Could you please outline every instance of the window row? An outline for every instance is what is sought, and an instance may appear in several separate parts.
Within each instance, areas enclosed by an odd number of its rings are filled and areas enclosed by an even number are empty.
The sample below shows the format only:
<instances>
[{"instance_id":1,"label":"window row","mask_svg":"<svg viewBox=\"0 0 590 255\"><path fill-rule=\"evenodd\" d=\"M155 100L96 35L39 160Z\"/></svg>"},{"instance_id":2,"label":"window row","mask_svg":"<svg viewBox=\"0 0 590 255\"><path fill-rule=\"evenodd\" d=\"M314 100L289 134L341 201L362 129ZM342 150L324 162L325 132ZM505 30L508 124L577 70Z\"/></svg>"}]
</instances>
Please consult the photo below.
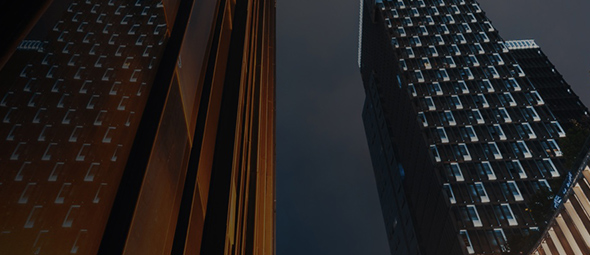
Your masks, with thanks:
<instances>
[{"instance_id":1,"label":"window row","mask_svg":"<svg viewBox=\"0 0 590 255\"><path fill-rule=\"evenodd\" d=\"M405 71L425 70L446 68L467 67L494 66L500 66L505 64L504 59L497 53L476 56L472 54L457 56L448 56L426 57L416 58L414 48L406 48L409 59L400 59L399 62L401 69ZM477 47L481 47L479 43ZM432 49L427 50L432 52Z\"/></svg>"},{"instance_id":2,"label":"window row","mask_svg":"<svg viewBox=\"0 0 590 255\"><path fill-rule=\"evenodd\" d=\"M492 160L515 159L529 159L535 157L540 157L547 158L564 156L560 147L554 139L549 139L545 140L525 141L519 140L515 141L499 142L464 143L431 145L431 150L436 162L458 162L456 161L468 162L474 160Z\"/></svg>"},{"instance_id":3,"label":"window row","mask_svg":"<svg viewBox=\"0 0 590 255\"><path fill-rule=\"evenodd\" d=\"M433 83L424 85L420 84L418 86L422 91L427 90L428 94L434 94L434 96L426 96L417 98L419 108L423 111L450 110L473 109L479 109L503 107L530 106L539 106L544 105L544 102L536 91L517 93L512 93L508 92L484 94L483 93L462 95L444 94L440 91L442 90L438 83ZM416 88L411 83L408 87L413 96L417 96Z\"/></svg>"},{"instance_id":4,"label":"window row","mask_svg":"<svg viewBox=\"0 0 590 255\"><path fill-rule=\"evenodd\" d=\"M418 119L424 127L450 126L465 125L492 124L499 124L516 122L517 123L528 122L555 121L555 118L551 114L547 108L527 106L525 107L503 108L505 107L481 109L461 110L428 111L418 113ZM541 114L539 116L538 110Z\"/></svg>"},{"instance_id":5,"label":"window row","mask_svg":"<svg viewBox=\"0 0 590 255\"><path fill-rule=\"evenodd\" d=\"M532 196L543 190L550 190L548 183L545 179L539 180L513 181L475 182L470 182L446 183L442 186L445 193L451 204L484 204L491 203L514 202L520 202ZM447 175L453 175L453 173L446 169Z\"/></svg>"},{"instance_id":6,"label":"window row","mask_svg":"<svg viewBox=\"0 0 590 255\"><path fill-rule=\"evenodd\" d=\"M15 161L21 159L21 156L26 157L28 160L30 156L29 153L32 151L36 151L29 146L28 148L27 142L19 142L15 147L10 157L10 160ZM58 143L49 143L44 149L41 158L42 161L47 161L52 160L53 155L57 155L64 156L64 153L59 153L60 147ZM84 143L80 148L76 156L75 157L75 161L83 161L87 160L87 157L92 154L90 148L92 144L88 143ZM111 157L111 161L116 161L120 152L120 148L123 146L118 144Z\"/></svg>"},{"instance_id":7,"label":"window row","mask_svg":"<svg viewBox=\"0 0 590 255\"><path fill-rule=\"evenodd\" d=\"M412 83L408 84L409 93L414 97L420 96L420 97L428 95L432 96L451 95L478 94L484 94L497 92L515 91L517 92L522 90L529 91L529 96L525 96L528 102L532 105L541 105L545 102L541 98L536 96L539 93L534 93L534 86L525 79L511 78L506 79L485 79L468 81L470 80L461 80L444 82L437 82L417 84L416 85Z\"/></svg>"},{"instance_id":8,"label":"window row","mask_svg":"<svg viewBox=\"0 0 590 255\"><path fill-rule=\"evenodd\" d=\"M463 163L447 163L441 170L441 179L448 183L479 182L485 181L508 180L525 180L529 178L534 181L538 179L550 179L560 177L560 161L547 158L541 159L509 159L501 161L461 162ZM538 184L532 184L534 189L529 189L529 194L533 194L540 190ZM432 146L434 153L436 153L436 146ZM550 189L549 187L542 186L542 187ZM542 184L547 184L544 180Z\"/></svg>"},{"instance_id":9,"label":"window row","mask_svg":"<svg viewBox=\"0 0 590 255\"><path fill-rule=\"evenodd\" d=\"M557 138L566 136L564 130L556 120L551 122L527 123L504 124L482 125L474 126L470 125L455 127L438 127L431 129L426 134L433 142L440 143L449 143L472 142L485 141L489 140L494 141L509 141L529 139L536 139L539 137L544 137Z\"/></svg>"},{"instance_id":10,"label":"window row","mask_svg":"<svg viewBox=\"0 0 590 255\"><path fill-rule=\"evenodd\" d=\"M478 67L448 68L444 68L433 70L415 70L412 72L406 72L405 77L412 83L439 82L462 80L505 79L516 77L524 77L525 75L518 63L510 66L496 66ZM512 86L516 87L516 85L508 84Z\"/></svg>"}]
</instances>

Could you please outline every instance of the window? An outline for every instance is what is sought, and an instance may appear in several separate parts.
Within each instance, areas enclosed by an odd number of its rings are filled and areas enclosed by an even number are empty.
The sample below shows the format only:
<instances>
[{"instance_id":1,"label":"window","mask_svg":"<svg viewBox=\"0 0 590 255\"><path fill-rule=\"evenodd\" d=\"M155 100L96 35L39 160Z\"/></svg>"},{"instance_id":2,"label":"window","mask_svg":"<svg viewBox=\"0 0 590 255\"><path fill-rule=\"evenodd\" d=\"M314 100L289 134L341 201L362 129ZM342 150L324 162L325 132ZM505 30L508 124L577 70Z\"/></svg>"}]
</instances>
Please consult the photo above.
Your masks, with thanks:
<instances>
[{"instance_id":1,"label":"window","mask_svg":"<svg viewBox=\"0 0 590 255\"><path fill-rule=\"evenodd\" d=\"M82 131L83 126L76 126L72 132L68 141L71 142L77 142L77 140L79 136Z\"/></svg>"},{"instance_id":2,"label":"window","mask_svg":"<svg viewBox=\"0 0 590 255\"><path fill-rule=\"evenodd\" d=\"M556 143L554 139L548 139L546 142L549 147L549 148L555 155L555 156L559 157L563 156L563 154L560 148L557 143Z\"/></svg>"},{"instance_id":3,"label":"window","mask_svg":"<svg viewBox=\"0 0 590 255\"><path fill-rule=\"evenodd\" d=\"M415 70L414 73L415 77L418 83L419 82L424 82L424 80L425 82L424 77L421 71L419 70Z\"/></svg>"},{"instance_id":4,"label":"window","mask_svg":"<svg viewBox=\"0 0 590 255\"><path fill-rule=\"evenodd\" d=\"M77 215L79 211L80 205L71 205L62 224L62 227L67 228L68 228L72 227L73 221L74 219Z\"/></svg>"},{"instance_id":5,"label":"window","mask_svg":"<svg viewBox=\"0 0 590 255\"><path fill-rule=\"evenodd\" d=\"M97 51L98 47L100 47L100 44L94 44L91 48L89 52L89 55L95 55L96 53L96 49Z\"/></svg>"},{"instance_id":6,"label":"window","mask_svg":"<svg viewBox=\"0 0 590 255\"><path fill-rule=\"evenodd\" d=\"M509 181L508 180L507 185L511 193L513 194L515 201L523 201L524 199L515 181Z\"/></svg>"},{"instance_id":7,"label":"window","mask_svg":"<svg viewBox=\"0 0 590 255\"><path fill-rule=\"evenodd\" d=\"M465 44L466 42L466 40L463 34L461 33L459 33L455 35L456 37L455 36L455 41L456 43Z\"/></svg>"},{"instance_id":8,"label":"window","mask_svg":"<svg viewBox=\"0 0 590 255\"><path fill-rule=\"evenodd\" d=\"M75 75L74 74L74 79L78 79L77 80L81 79L82 75L86 73L84 72L86 68L84 67L79 67Z\"/></svg>"},{"instance_id":9,"label":"window","mask_svg":"<svg viewBox=\"0 0 590 255\"><path fill-rule=\"evenodd\" d=\"M476 56L474 55L468 55L466 58L467 63L475 67L481 66L480 65L480 64Z\"/></svg>"},{"instance_id":10,"label":"window","mask_svg":"<svg viewBox=\"0 0 590 255\"><path fill-rule=\"evenodd\" d=\"M491 57L490 58L491 62L496 64L497 65L503 65L505 64L503 60L499 54L497 53L493 53Z\"/></svg>"},{"instance_id":11,"label":"window","mask_svg":"<svg viewBox=\"0 0 590 255\"><path fill-rule=\"evenodd\" d=\"M518 75L518 77L524 77L525 75L524 71L521 68L518 64L514 64L513 67L512 74L514 75Z\"/></svg>"},{"instance_id":12,"label":"window","mask_svg":"<svg viewBox=\"0 0 590 255\"><path fill-rule=\"evenodd\" d=\"M479 54L485 54L485 51L481 45L482 44L476 43L474 43L473 46L473 50L477 52Z\"/></svg>"},{"instance_id":13,"label":"window","mask_svg":"<svg viewBox=\"0 0 590 255\"><path fill-rule=\"evenodd\" d=\"M453 115L451 111L447 110L442 113L443 118L443 122L445 121L451 126L455 126L456 124L456 122Z\"/></svg>"},{"instance_id":14,"label":"window","mask_svg":"<svg viewBox=\"0 0 590 255\"><path fill-rule=\"evenodd\" d=\"M480 167L488 178L488 180L496 180L497 178L493 169L488 161L482 161L478 166L479 169Z\"/></svg>"},{"instance_id":15,"label":"window","mask_svg":"<svg viewBox=\"0 0 590 255\"><path fill-rule=\"evenodd\" d=\"M88 182L92 182L100 169L100 163L91 163L87 171L87 173L84 179L84 181Z\"/></svg>"},{"instance_id":16,"label":"window","mask_svg":"<svg viewBox=\"0 0 590 255\"><path fill-rule=\"evenodd\" d=\"M439 44L437 45L444 45L445 43L443 37L440 35L435 35L435 42Z\"/></svg>"},{"instance_id":17,"label":"window","mask_svg":"<svg viewBox=\"0 0 590 255\"><path fill-rule=\"evenodd\" d=\"M126 106L128 102L129 96L123 96L121 99L121 100L117 108L117 110L118 110L122 111L126 109Z\"/></svg>"},{"instance_id":18,"label":"window","mask_svg":"<svg viewBox=\"0 0 590 255\"><path fill-rule=\"evenodd\" d=\"M41 212L42 206L40 205L34 205L32 209L27 218L24 228L33 228L35 222Z\"/></svg>"},{"instance_id":19,"label":"window","mask_svg":"<svg viewBox=\"0 0 590 255\"><path fill-rule=\"evenodd\" d=\"M524 134L528 135L528 138L531 139L536 139L537 137L535 133L532 129L530 125L531 124L524 122L526 123L522 123L521 126L524 133Z\"/></svg>"},{"instance_id":20,"label":"window","mask_svg":"<svg viewBox=\"0 0 590 255\"><path fill-rule=\"evenodd\" d=\"M419 28L419 30L421 34L421 35L425 36L429 34L427 28L423 25L422 24Z\"/></svg>"},{"instance_id":21,"label":"window","mask_svg":"<svg viewBox=\"0 0 590 255\"><path fill-rule=\"evenodd\" d=\"M484 21L482 24L482 25L486 31L491 32L495 31L494 30L494 29L490 22L488 21Z\"/></svg>"},{"instance_id":22,"label":"window","mask_svg":"<svg viewBox=\"0 0 590 255\"><path fill-rule=\"evenodd\" d=\"M105 133L104 138L103 136L103 141L101 142L106 143L111 143L112 139L113 131L116 130L116 127L109 127Z\"/></svg>"},{"instance_id":23,"label":"window","mask_svg":"<svg viewBox=\"0 0 590 255\"><path fill-rule=\"evenodd\" d=\"M490 202L490 200L486 190L483 183L481 182L475 182L474 185L480 197L480 199L482 203L486 203Z\"/></svg>"},{"instance_id":24,"label":"window","mask_svg":"<svg viewBox=\"0 0 590 255\"><path fill-rule=\"evenodd\" d=\"M468 125L464 127L464 129L466 133L470 138L471 141L473 142L477 142L479 140L477 135L474 130L474 128L470 125Z\"/></svg>"},{"instance_id":25,"label":"window","mask_svg":"<svg viewBox=\"0 0 590 255\"><path fill-rule=\"evenodd\" d=\"M496 79L501 77L500 76L495 67L493 66L488 66L487 71L488 69L488 73L492 78Z\"/></svg>"},{"instance_id":26,"label":"window","mask_svg":"<svg viewBox=\"0 0 590 255\"><path fill-rule=\"evenodd\" d=\"M80 56L80 54L73 54L69 61L67 65L70 66L75 66Z\"/></svg>"},{"instance_id":27,"label":"window","mask_svg":"<svg viewBox=\"0 0 590 255\"><path fill-rule=\"evenodd\" d=\"M437 73L437 77L438 79L442 79L444 81L449 81L450 79L450 78L446 70L444 69L439 69Z\"/></svg>"},{"instance_id":28,"label":"window","mask_svg":"<svg viewBox=\"0 0 590 255\"><path fill-rule=\"evenodd\" d=\"M426 126L427 128L428 124L427 120L423 112L419 112L418 115L418 119L419 119L425 128Z\"/></svg>"},{"instance_id":29,"label":"window","mask_svg":"<svg viewBox=\"0 0 590 255\"><path fill-rule=\"evenodd\" d=\"M428 25L434 25L434 21L432 17L431 16L427 16L426 18Z\"/></svg>"},{"instance_id":30,"label":"window","mask_svg":"<svg viewBox=\"0 0 590 255\"><path fill-rule=\"evenodd\" d=\"M450 31L446 25L444 24L440 24L439 27L439 29L438 29L440 33L445 34L449 34L450 32Z\"/></svg>"},{"instance_id":31,"label":"window","mask_svg":"<svg viewBox=\"0 0 590 255\"><path fill-rule=\"evenodd\" d=\"M76 158L76 161L84 161L88 152L89 148L91 144L86 143L84 144L83 144L79 151L79 152Z\"/></svg>"},{"instance_id":32,"label":"window","mask_svg":"<svg viewBox=\"0 0 590 255\"><path fill-rule=\"evenodd\" d=\"M458 56L461 55L461 51L460 50L456 44L452 44L450 47L449 52L454 53L454 55Z\"/></svg>"},{"instance_id":33,"label":"window","mask_svg":"<svg viewBox=\"0 0 590 255\"><path fill-rule=\"evenodd\" d=\"M507 89L509 90L516 91L521 91L521 88L517 82L514 78L507 78L509 79L504 81Z\"/></svg>"},{"instance_id":34,"label":"window","mask_svg":"<svg viewBox=\"0 0 590 255\"><path fill-rule=\"evenodd\" d=\"M531 117L533 121L540 121L540 118L535 109L531 106L527 106L525 109L526 115L528 115L530 119Z\"/></svg>"},{"instance_id":35,"label":"window","mask_svg":"<svg viewBox=\"0 0 590 255\"><path fill-rule=\"evenodd\" d=\"M439 83L438 82L434 82L432 83L427 85L428 87L429 93L432 95L443 95L443 92Z\"/></svg>"},{"instance_id":36,"label":"window","mask_svg":"<svg viewBox=\"0 0 590 255\"><path fill-rule=\"evenodd\" d=\"M438 10L435 6L431 6L431 8L430 13L435 16L441 15L440 14Z\"/></svg>"},{"instance_id":37,"label":"window","mask_svg":"<svg viewBox=\"0 0 590 255\"><path fill-rule=\"evenodd\" d=\"M455 21L452 15L450 14L446 14L444 20L449 24L454 24L455 22Z\"/></svg>"},{"instance_id":38,"label":"window","mask_svg":"<svg viewBox=\"0 0 590 255\"><path fill-rule=\"evenodd\" d=\"M479 110L480 109L473 109L472 112L473 118L476 120L477 124L481 124L485 123L485 121L482 116Z\"/></svg>"},{"instance_id":39,"label":"window","mask_svg":"<svg viewBox=\"0 0 590 255\"><path fill-rule=\"evenodd\" d=\"M566 135L563 129L559 123L560 122L555 121L551 121L549 124L549 126L550 126L558 133L559 137L565 137Z\"/></svg>"},{"instance_id":40,"label":"window","mask_svg":"<svg viewBox=\"0 0 590 255\"><path fill-rule=\"evenodd\" d=\"M441 162L441 158L437 148L435 145L431 145L431 147L430 145L431 151L436 161L437 162Z\"/></svg>"},{"instance_id":41,"label":"window","mask_svg":"<svg viewBox=\"0 0 590 255\"><path fill-rule=\"evenodd\" d=\"M460 230L460 234L462 238L466 248L469 254L474 254L475 252L469 237L467 230Z\"/></svg>"},{"instance_id":42,"label":"window","mask_svg":"<svg viewBox=\"0 0 590 255\"><path fill-rule=\"evenodd\" d=\"M501 107L497 110L499 117L501 117L503 118L505 123L511 123L512 121L510 116L505 108Z\"/></svg>"},{"instance_id":43,"label":"window","mask_svg":"<svg viewBox=\"0 0 590 255\"><path fill-rule=\"evenodd\" d=\"M430 56L434 57L438 57L438 52L435 46L430 46L427 48L427 52L431 55Z\"/></svg>"},{"instance_id":44,"label":"window","mask_svg":"<svg viewBox=\"0 0 590 255\"><path fill-rule=\"evenodd\" d=\"M443 59L444 63L444 66L448 68L455 68L456 66L456 64L452 56L447 56Z\"/></svg>"},{"instance_id":45,"label":"window","mask_svg":"<svg viewBox=\"0 0 590 255\"><path fill-rule=\"evenodd\" d=\"M448 137L444 128L442 127L437 127L437 133L442 143L448 143L449 141Z\"/></svg>"},{"instance_id":46,"label":"window","mask_svg":"<svg viewBox=\"0 0 590 255\"><path fill-rule=\"evenodd\" d=\"M482 91L483 89L488 90L486 91L491 93L496 91L495 90L493 86L489 80L488 79L484 79L480 82L482 82L481 85Z\"/></svg>"},{"instance_id":47,"label":"window","mask_svg":"<svg viewBox=\"0 0 590 255\"><path fill-rule=\"evenodd\" d=\"M62 124L70 124L72 118L76 111L75 109L68 109L68 110L65 115L62 121Z\"/></svg>"},{"instance_id":48,"label":"window","mask_svg":"<svg viewBox=\"0 0 590 255\"><path fill-rule=\"evenodd\" d=\"M424 99L424 101L426 105L428 108L428 110L432 111L436 110L436 107L432 98L433 97L427 96Z\"/></svg>"},{"instance_id":49,"label":"window","mask_svg":"<svg viewBox=\"0 0 590 255\"><path fill-rule=\"evenodd\" d=\"M492 127L492 128L495 132L495 133L500 139L501 140L506 140L507 138L503 130L499 124L494 124Z\"/></svg>"},{"instance_id":50,"label":"window","mask_svg":"<svg viewBox=\"0 0 590 255\"><path fill-rule=\"evenodd\" d=\"M471 33L472 31L471 27L466 23L462 23L461 26L461 28L462 32L467 33Z\"/></svg>"},{"instance_id":51,"label":"window","mask_svg":"<svg viewBox=\"0 0 590 255\"><path fill-rule=\"evenodd\" d=\"M496 143L494 142L489 142L488 145L490 151L494 156L495 159L502 159L503 157L498 148Z\"/></svg>"},{"instance_id":52,"label":"window","mask_svg":"<svg viewBox=\"0 0 590 255\"><path fill-rule=\"evenodd\" d=\"M416 97L417 95L417 93L413 84L408 84L408 90L413 97Z\"/></svg>"},{"instance_id":53,"label":"window","mask_svg":"<svg viewBox=\"0 0 590 255\"><path fill-rule=\"evenodd\" d=\"M412 18L408 17L405 17L403 22L404 26L409 27L413 26L415 24L412 22Z\"/></svg>"},{"instance_id":54,"label":"window","mask_svg":"<svg viewBox=\"0 0 590 255\"><path fill-rule=\"evenodd\" d=\"M525 94L525 95L530 103L534 105L544 105L544 101L543 100L540 96L537 91L532 91L528 94Z\"/></svg>"},{"instance_id":55,"label":"window","mask_svg":"<svg viewBox=\"0 0 590 255\"><path fill-rule=\"evenodd\" d=\"M443 188L448 197L451 204L456 204L456 199L453 192L450 184L449 183L445 183L443 186Z\"/></svg>"},{"instance_id":56,"label":"window","mask_svg":"<svg viewBox=\"0 0 590 255\"><path fill-rule=\"evenodd\" d=\"M476 17L471 13L469 13L467 14L468 20L469 22L473 23L477 22L477 21Z\"/></svg>"},{"instance_id":57,"label":"window","mask_svg":"<svg viewBox=\"0 0 590 255\"><path fill-rule=\"evenodd\" d=\"M458 146L459 151L463 158L463 160L467 161L471 161L472 159L470 155L470 153L465 143L459 143Z\"/></svg>"},{"instance_id":58,"label":"window","mask_svg":"<svg viewBox=\"0 0 590 255\"><path fill-rule=\"evenodd\" d=\"M461 75L464 79L473 80L474 78L474 77L469 67L463 67L465 68L461 69Z\"/></svg>"},{"instance_id":59,"label":"window","mask_svg":"<svg viewBox=\"0 0 590 255\"><path fill-rule=\"evenodd\" d=\"M428 58L426 57L420 59L421 66L422 66L426 69L431 69L432 67L430 62Z\"/></svg>"},{"instance_id":60,"label":"window","mask_svg":"<svg viewBox=\"0 0 590 255\"><path fill-rule=\"evenodd\" d=\"M513 107L517 105L516 101L515 101L510 92L504 92L503 95L505 100L508 105Z\"/></svg>"},{"instance_id":61,"label":"window","mask_svg":"<svg viewBox=\"0 0 590 255\"><path fill-rule=\"evenodd\" d=\"M484 32L479 32L478 37L479 41L482 41L488 43L486 42L490 42L490 41L486 33Z\"/></svg>"},{"instance_id":62,"label":"window","mask_svg":"<svg viewBox=\"0 0 590 255\"><path fill-rule=\"evenodd\" d=\"M408 56L408 58L414 58L415 56L413 49L410 47L406 47L406 52Z\"/></svg>"},{"instance_id":63,"label":"window","mask_svg":"<svg viewBox=\"0 0 590 255\"><path fill-rule=\"evenodd\" d=\"M508 220L509 226L514 226L518 225L518 223L514 216L514 215L509 204L501 204L501 208L507 220Z\"/></svg>"},{"instance_id":64,"label":"window","mask_svg":"<svg viewBox=\"0 0 590 255\"><path fill-rule=\"evenodd\" d=\"M401 37L405 37L406 35L405 29L402 27L398 27L398 35Z\"/></svg>"},{"instance_id":65,"label":"window","mask_svg":"<svg viewBox=\"0 0 590 255\"><path fill-rule=\"evenodd\" d=\"M475 227L482 227L483 225L481 221L475 205L467 205L467 210Z\"/></svg>"},{"instance_id":66,"label":"window","mask_svg":"<svg viewBox=\"0 0 590 255\"><path fill-rule=\"evenodd\" d=\"M463 109L463 106L459 97L455 95L452 95L450 98L451 105L452 104L455 108L456 109Z\"/></svg>"},{"instance_id":67,"label":"window","mask_svg":"<svg viewBox=\"0 0 590 255\"><path fill-rule=\"evenodd\" d=\"M451 174L455 177L456 181L460 182L464 181L464 177L458 163L450 163L450 165L448 165L448 168Z\"/></svg>"},{"instance_id":68,"label":"window","mask_svg":"<svg viewBox=\"0 0 590 255\"><path fill-rule=\"evenodd\" d=\"M484 94L479 93L473 97L475 104L482 107L483 108L489 108L489 103L488 103L486 98Z\"/></svg>"}]
</instances>

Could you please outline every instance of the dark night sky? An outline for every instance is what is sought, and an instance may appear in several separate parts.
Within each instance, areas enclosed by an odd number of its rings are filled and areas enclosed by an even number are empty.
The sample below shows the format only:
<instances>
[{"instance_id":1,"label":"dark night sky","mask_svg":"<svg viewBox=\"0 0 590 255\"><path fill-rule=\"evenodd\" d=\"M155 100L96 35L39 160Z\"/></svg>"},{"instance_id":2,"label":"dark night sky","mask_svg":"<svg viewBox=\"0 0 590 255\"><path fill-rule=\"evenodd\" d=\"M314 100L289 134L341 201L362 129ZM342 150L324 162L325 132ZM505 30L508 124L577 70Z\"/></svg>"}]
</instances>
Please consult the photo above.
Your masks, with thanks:
<instances>
[{"instance_id":1,"label":"dark night sky","mask_svg":"<svg viewBox=\"0 0 590 255\"><path fill-rule=\"evenodd\" d=\"M357 0L277 0L277 56L277 255L371 254L385 255L389 252L361 117L364 94L357 65L358 13L359 4ZM527 0L481 0L480 4L504 39L529 39L534 38L586 105L590 105L590 16L586 15L590 2L583 1Z\"/></svg>"}]
</instances>

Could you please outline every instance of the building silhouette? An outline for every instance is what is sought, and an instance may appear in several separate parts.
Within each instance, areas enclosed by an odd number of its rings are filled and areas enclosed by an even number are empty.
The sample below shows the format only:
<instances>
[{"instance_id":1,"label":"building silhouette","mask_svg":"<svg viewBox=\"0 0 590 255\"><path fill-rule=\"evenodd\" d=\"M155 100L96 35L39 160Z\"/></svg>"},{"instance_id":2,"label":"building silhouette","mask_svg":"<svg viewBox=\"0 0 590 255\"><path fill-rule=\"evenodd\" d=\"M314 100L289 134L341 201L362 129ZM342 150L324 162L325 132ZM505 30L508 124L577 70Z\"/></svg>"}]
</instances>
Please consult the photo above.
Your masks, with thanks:
<instances>
[{"instance_id":1,"label":"building silhouette","mask_svg":"<svg viewBox=\"0 0 590 255\"><path fill-rule=\"evenodd\" d=\"M14 3L15 11L22 11L26 19L15 24L3 23L1 31L12 36L1 44L0 73L0 208L0 254L274 254L275 200L274 196L275 148L274 136L275 122L275 2L271 0L203 1L181 0L56 0L30 2L31 6Z\"/></svg>"},{"instance_id":2,"label":"building silhouette","mask_svg":"<svg viewBox=\"0 0 590 255\"><path fill-rule=\"evenodd\" d=\"M392 254L518 254L529 251L539 239L552 215L538 212L536 204L551 212L551 203L542 199L543 194L556 194L567 175L579 171L570 167L570 155L564 155L559 143L566 138L566 131L589 114L586 108L532 40L504 41L475 0L366 0L361 2L361 19L359 41L359 64L366 94L363 116L389 243Z\"/></svg>"}]
</instances>

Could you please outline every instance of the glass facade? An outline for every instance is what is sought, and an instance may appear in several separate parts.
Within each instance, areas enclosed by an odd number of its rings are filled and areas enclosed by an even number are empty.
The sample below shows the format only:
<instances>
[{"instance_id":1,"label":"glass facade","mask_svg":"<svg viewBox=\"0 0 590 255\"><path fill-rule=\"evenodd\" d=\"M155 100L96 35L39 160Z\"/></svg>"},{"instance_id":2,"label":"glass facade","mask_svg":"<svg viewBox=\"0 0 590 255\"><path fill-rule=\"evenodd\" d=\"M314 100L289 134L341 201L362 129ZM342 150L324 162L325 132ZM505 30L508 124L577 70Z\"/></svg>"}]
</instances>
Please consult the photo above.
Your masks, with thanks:
<instances>
[{"instance_id":1,"label":"glass facade","mask_svg":"<svg viewBox=\"0 0 590 255\"><path fill-rule=\"evenodd\" d=\"M417 231L419 254L460 254L491 254L511 251L510 241L534 236L544 219L534 218L529 209L530 198L542 189L552 189L547 183L559 182L567 170L563 164L563 154L557 140L565 136L564 128L569 120L587 115L586 108L577 100L577 107L570 107L561 111L557 102L549 104L552 100L565 100L569 98L537 84L546 82L545 76L537 74L529 75L535 67L523 60L525 53L518 52L514 42L504 42L475 0L440 0L426 1L385 0L381 1L364 1L360 56L360 67L367 96L364 114L369 116L378 111L384 112L385 127L380 131L366 128L368 138L375 132L387 133L394 138L380 142L393 145L393 154L405 168L408 178L402 183L410 204L415 227L406 232ZM427 232L454 232L460 247L441 249L444 237L434 237ZM427 207L440 214L451 214L443 222L435 223L436 216L424 215ZM445 206L427 204L440 199L434 192L444 194ZM379 120L364 117L366 127ZM577 98L569 88L562 85L561 90L569 92L571 98ZM373 161L379 151L371 149ZM430 189L424 185L436 185L437 191ZM430 198L420 197L422 193L432 194ZM416 163L429 158L428 163ZM398 254L394 246L391 254ZM383 208L389 202L382 200Z\"/></svg>"},{"instance_id":2,"label":"glass facade","mask_svg":"<svg viewBox=\"0 0 590 255\"><path fill-rule=\"evenodd\" d=\"M0 49L0 201L0 254L222 254L227 250L251 252L255 249L266 254L274 253L275 70L275 2L271 0L205 1L181 0L57 0L53 1L31 1L31 9L0 9L3 17L11 11L36 16L14 27L12 34L23 34L9 39L19 42L12 47L3 43Z\"/></svg>"}]
</instances>

